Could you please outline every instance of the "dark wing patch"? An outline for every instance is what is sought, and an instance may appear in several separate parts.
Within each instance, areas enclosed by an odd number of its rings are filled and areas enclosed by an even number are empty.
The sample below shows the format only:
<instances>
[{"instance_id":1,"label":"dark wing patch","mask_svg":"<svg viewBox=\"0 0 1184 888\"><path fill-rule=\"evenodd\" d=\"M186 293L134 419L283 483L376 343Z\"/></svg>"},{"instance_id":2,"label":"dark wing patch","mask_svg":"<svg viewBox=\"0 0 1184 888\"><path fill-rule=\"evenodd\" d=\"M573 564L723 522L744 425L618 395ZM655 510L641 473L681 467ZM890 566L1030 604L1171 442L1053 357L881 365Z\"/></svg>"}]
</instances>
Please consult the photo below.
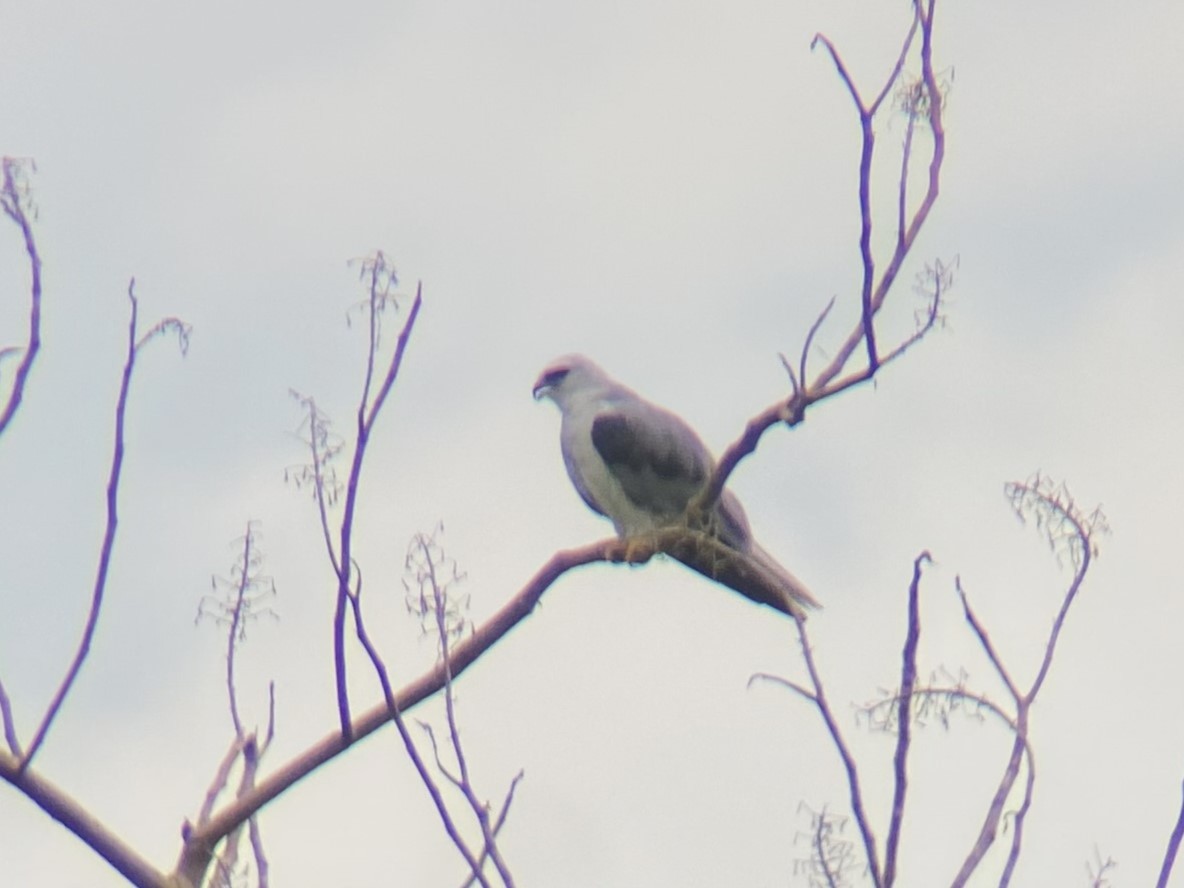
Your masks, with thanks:
<instances>
[{"instance_id":1,"label":"dark wing patch","mask_svg":"<svg viewBox=\"0 0 1184 888\"><path fill-rule=\"evenodd\" d=\"M645 510L671 521L681 517L689 500L706 482L710 459L705 448L695 434L675 416L652 408L643 415L625 410L603 413L594 420L591 431L592 443L632 503Z\"/></svg>"}]
</instances>

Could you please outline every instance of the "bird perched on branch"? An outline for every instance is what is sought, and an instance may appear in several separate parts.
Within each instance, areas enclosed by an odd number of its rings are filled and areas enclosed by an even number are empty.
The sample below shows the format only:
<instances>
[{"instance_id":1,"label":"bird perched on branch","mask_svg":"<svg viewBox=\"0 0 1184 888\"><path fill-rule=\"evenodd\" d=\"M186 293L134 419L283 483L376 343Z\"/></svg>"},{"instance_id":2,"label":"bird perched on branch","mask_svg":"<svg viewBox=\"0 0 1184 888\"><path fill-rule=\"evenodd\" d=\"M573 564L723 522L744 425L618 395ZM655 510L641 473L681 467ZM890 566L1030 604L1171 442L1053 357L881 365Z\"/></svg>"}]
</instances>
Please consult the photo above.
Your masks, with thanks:
<instances>
[{"instance_id":1,"label":"bird perched on branch","mask_svg":"<svg viewBox=\"0 0 1184 888\"><path fill-rule=\"evenodd\" d=\"M544 369L533 388L534 399L551 398L563 414L560 437L563 458L574 487L588 506L612 521L619 536L626 540L626 561L643 561L656 552L665 552L693 569L747 596L797 619L805 619L804 608L821 606L801 582L784 568L755 541L740 502L726 487L708 510L696 510L693 500L705 487L715 467L714 459L694 430L677 415L649 402L607 375L597 364L580 354L559 358Z\"/></svg>"}]
</instances>

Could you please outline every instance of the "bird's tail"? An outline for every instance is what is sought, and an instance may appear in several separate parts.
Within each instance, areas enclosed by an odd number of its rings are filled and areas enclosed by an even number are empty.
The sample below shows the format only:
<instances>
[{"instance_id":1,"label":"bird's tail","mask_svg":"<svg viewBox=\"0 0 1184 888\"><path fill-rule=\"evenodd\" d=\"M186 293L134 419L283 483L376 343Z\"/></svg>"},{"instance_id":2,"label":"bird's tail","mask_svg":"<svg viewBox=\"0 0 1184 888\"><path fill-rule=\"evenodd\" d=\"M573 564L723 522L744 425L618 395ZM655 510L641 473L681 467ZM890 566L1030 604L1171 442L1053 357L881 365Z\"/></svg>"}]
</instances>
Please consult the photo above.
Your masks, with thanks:
<instances>
[{"instance_id":1,"label":"bird's tail","mask_svg":"<svg viewBox=\"0 0 1184 888\"><path fill-rule=\"evenodd\" d=\"M713 535L685 528L673 528L661 533L657 543L658 550L665 552L705 576L740 593L754 601L767 605L797 620L806 620L806 608L822 607L802 582L792 575L754 541L743 551L734 548Z\"/></svg>"},{"instance_id":2,"label":"bird's tail","mask_svg":"<svg viewBox=\"0 0 1184 888\"><path fill-rule=\"evenodd\" d=\"M823 606L811 593L804 583L791 573L754 540L748 553L749 557L765 571L774 576L789 599L802 607L819 609ZM792 609L777 608L793 616Z\"/></svg>"}]
</instances>

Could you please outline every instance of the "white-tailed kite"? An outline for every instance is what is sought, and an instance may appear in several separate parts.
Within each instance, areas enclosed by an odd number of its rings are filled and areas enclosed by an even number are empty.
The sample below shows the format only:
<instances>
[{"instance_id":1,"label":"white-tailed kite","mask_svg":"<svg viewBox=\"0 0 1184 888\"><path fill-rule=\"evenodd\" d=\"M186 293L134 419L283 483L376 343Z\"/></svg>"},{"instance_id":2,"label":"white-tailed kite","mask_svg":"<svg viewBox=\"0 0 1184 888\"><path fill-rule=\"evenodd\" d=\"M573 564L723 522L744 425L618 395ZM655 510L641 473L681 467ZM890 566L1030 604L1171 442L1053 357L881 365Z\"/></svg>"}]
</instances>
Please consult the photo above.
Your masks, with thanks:
<instances>
[{"instance_id":1,"label":"white-tailed kite","mask_svg":"<svg viewBox=\"0 0 1184 888\"><path fill-rule=\"evenodd\" d=\"M559 358L544 369L533 389L534 398L550 397L562 411L561 448L568 474L585 504L611 520L621 538L650 538L650 551L662 550L703 574L797 619L804 619L804 607L820 607L809 591L754 540L740 502L726 487L706 518L689 522L687 506L706 484L716 463L698 435L677 415L649 402L608 376L596 363L579 354Z\"/></svg>"}]
</instances>

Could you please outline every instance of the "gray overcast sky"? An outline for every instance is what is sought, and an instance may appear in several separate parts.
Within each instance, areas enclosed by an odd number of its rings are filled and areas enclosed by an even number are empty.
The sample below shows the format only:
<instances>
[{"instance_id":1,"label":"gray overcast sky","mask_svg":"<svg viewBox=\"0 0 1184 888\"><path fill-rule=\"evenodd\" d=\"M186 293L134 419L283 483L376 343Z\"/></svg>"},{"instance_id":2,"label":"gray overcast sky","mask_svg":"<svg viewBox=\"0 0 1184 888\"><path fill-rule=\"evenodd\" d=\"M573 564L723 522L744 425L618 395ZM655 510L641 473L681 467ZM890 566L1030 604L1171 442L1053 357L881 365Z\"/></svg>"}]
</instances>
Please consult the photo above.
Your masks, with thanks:
<instances>
[{"instance_id":1,"label":"gray overcast sky","mask_svg":"<svg viewBox=\"0 0 1184 888\"><path fill-rule=\"evenodd\" d=\"M831 64L808 45L817 30L832 37L867 90L890 65L908 15L903 2L477 3L105 4L0 2L0 153L36 159L37 234L45 263L45 347L19 418L0 443L0 670L26 737L60 678L83 622L102 526L102 499L132 274L146 320L178 314L196 328L187 359L163 341L144 354L133 389L119 542L97 646L37 765L165 868L229 741L220 632L192 620L212 573L227 575L246 520L259 520L281 621L253 626L239 666L244 718L263 722L267 680L277 681L276 765L332 729L331 582L310 500L282 484L283 469L304 461L289 387L314 395L345 433L359 384L363 339L345 311L362 294L346 261L381 246L397 261L408 291L422 278L426 302L398 385L372 445L359 517L358 553L394 669L408 678L432 662L433 649L400 612L402 561L409 536L442 520L478 620L495 610L555 550L604 536L610 529L582 506L561 469L556 411L529 398L536 372L557 353L583 350L632 387L686 416L717 452L786 387L776 353L795 354L820 307L839 296L815 359L830 353L857 311L856 118ZM883 838L891 741L855 727L852 708L895 681L911 559L928 548L938 562L924 580L923 668L961 668L1001 699L961 620L952 583L959 574L1017 674L1027 679L1068 575L1008 510L1001 485L1040 469L1068 482L1084 506L1103 503L1114 530L1071 618L1032 730L1040 773L1017 885L1080 885L1095 847L1119 861L1116 884L1148 884L1157 870L1184 776L1179 529L1181 421L1184 124L1173 108L1183 73L1184 8L1172 2L945 3L939 10L938 61L949 74L949 154L941 197L888 320L900 330L917 303L907 284L923 261L960 259L947 325L870 387L821 406L798 431L773 430L733 478L759 536L827 605L810 623L818 658L867 776L869 802ZM775 687L744 688L752 672L802 673L789 623L669 563L637 570L598 565L562 577L537 611L459 682L460 715L480 790L493 800L525 769L503 848L521 885L795 886L802 804L843 808L839 764L813 711ZM463 870L389 729L284 795L261 819L277 886L458 885ZM910 886L945 885L969 846L1009 746L999 729L965 720L918 735L903 871ZM119 885L116 874L16 792L0 789L0 850L6 886ZM0 230L0 346L21 339L28 276L15 229ZM378 691L359 657L354 699L370 702ZM883 122L879 143L890 152L904 134L900 120Z\"/></svg>"}]
</instances>

